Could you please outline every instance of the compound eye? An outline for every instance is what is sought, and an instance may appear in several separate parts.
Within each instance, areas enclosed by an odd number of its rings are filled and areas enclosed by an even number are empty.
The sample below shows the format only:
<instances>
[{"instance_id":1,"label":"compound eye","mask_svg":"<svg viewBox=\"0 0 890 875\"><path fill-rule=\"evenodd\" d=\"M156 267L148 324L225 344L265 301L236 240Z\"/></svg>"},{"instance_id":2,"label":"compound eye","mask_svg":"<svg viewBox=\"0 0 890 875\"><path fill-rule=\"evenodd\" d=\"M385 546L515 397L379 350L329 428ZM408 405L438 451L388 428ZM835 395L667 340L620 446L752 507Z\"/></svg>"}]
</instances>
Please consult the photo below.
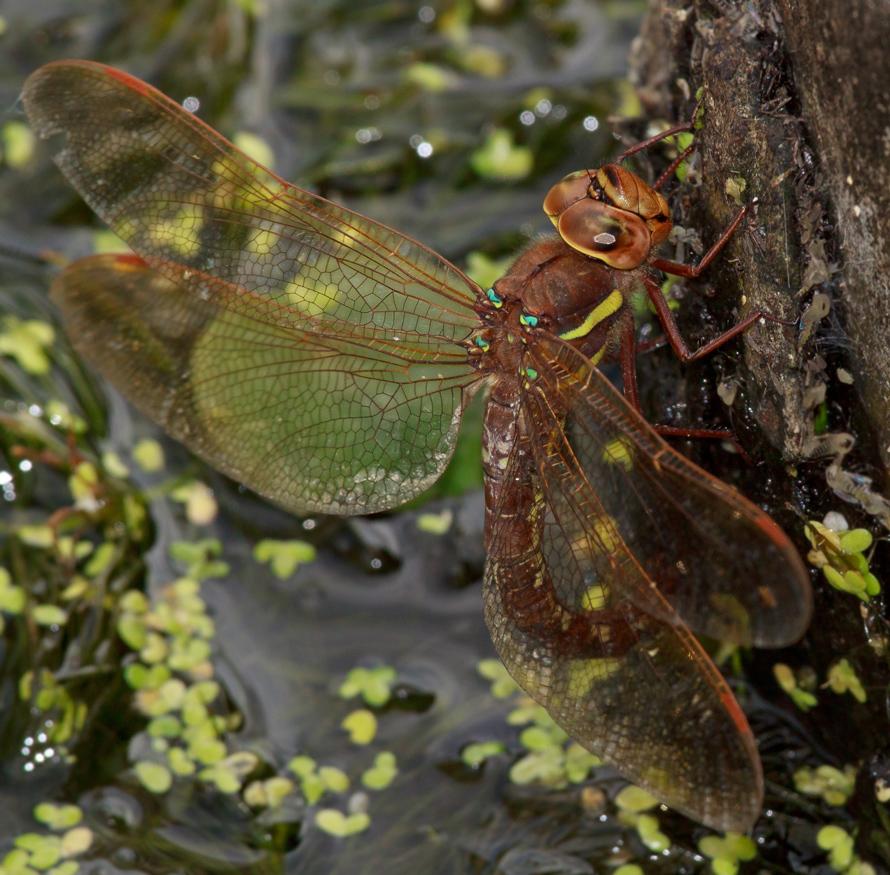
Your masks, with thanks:
<instances>
[{"instance_id":1,"label":"compound eye","mask_svg":"<svg viewBox=\"0 0 890 875\"><path fill-rule=\"evenodd\" d=\"M591 257L596 258L617 269L626 270L637 268L644 262L652 247L651 234L646 223L640 216L589 199L571 206L558 217L557 228L564 241L578 251Z\"/></svg>"},{"instance_id":2,"label":"compound eye","mask_svg":"<svg viewBox=\"0 0 890 875\"><path fill-rule=\"evenodd\" d=\"M558 224L558 219L562 213L577 202L588 199L588 191L592 181L590 174L586 171L577 171L565 177L551 188L544 200L543 209L554 224Z\"/></svg>"}]
</instances>

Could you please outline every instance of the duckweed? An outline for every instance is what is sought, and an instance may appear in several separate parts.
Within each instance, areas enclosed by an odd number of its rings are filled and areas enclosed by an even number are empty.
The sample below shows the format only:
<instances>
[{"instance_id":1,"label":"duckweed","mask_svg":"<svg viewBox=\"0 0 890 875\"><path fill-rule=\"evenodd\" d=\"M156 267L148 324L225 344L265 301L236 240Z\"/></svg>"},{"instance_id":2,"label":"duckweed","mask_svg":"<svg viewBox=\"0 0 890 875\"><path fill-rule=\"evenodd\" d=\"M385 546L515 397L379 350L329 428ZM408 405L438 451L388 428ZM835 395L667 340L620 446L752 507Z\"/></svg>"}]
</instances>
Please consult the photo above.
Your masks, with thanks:
<instances>
[{"instance_id":1,"label":"duckweed","mask_svg":"<svg viewBox=\"0 0 890 875\"><path fill-rule=\"evenodd\" d=\"M24 587L13 584L11 576L7 569L0 565L0 612L12 615L19 615L24 612L27 602L27 597Z\"/></svg>"},{"instance_id":2,"label":"duckweed","mask_svg":"<svg viewBox=\"0 0 890 875\"><path fill-rule=\"evenodd\" d=\"M82 810L77 805L46 802L37 805L34 810L34 818L52 830L57 831L77 826L83 818Z\"/></svg>"},{"instance_id":3,"label":"duckweed","mask_svg":"<svg viewBox=\"0 0 890 875\"><path fill-rule=\"evenodd\" d=\"M219 507L212 490L201 481L193 480L179 486L170 493L170 498L181 503L185 506L186 519L194 525L207 525L215 519L218 513Z\"/></svg>"},{"instance_id":4,"label":"duckweed","mask_svg":"<svg viewBox=\"0 0 890 875\"><path fill-rule=\"evenodd\" d=\"M471 167L479 176L504 182L516 181L525 178L532 170L534 159L532 151L528 147L516 145L512 132L506 129L496 129L488 135L483 145L470 156L469 162Z\"/></svg>"},{"instance_id":5,"label":"duckweed","mask_svg":"<svg viewBox=\"0 0 890 875\"><path fill-rule=\"evenodd\" d=\"M671 846L671 839L660 830L660 825L657 817L649 814L640 814L635 817L637 831L641 840L650 851L660 853L669 850Z\"/></svg>"},{"instance_id":6,"label":"duckweed","mask_svg":"<svg viewBox=\"0 0 890 875\"><path fill-rule=\"evenodd\" d=\"M341 727L349 733L351 742L357 745L367 745L375 738L377 730L377 720L374 714L365 708L350 712L341 723Z\"/></svg>"},{"instance_id":7,"label":"duckweed","mask_svg":"<svg viewBox=\"0 0 890 875\"><path fill-rule=\"evenodd\" d=\"M132 458L142 470L148 473L154 473L163 470L165 464L165 460L163 450L160 444L157 440L146 438L137 442L132 451Z\"/></svg>"},{"instance_id":8,"label":"duckweed","mask_svg":"<svg viewBox=\"0 0 890 875\"><path fill-rule=\"evenodd\" d=\"M773 667L773 674L780 687L791 697L793 702L803 711L807 711L819 704L816 696L808 690L804 689L799 685L798 680L791 668L784 663L776 663Z\"/></svg>"},{"instance_id":9,"label":"duckweed","mask_svg":"<svg viewBox=\"0 0 890 875\"><path fill-rule=\"evenodd\" d=\"M505 747L501 742L493 741L468 744L461 752L461 759L467 765L473 767L479 767L489 758L499 755L505 751Z\"/></svg>"},{"instance_id":10,"label":"duckweed","mask_svg":"<svg viewBox=\"0 0 890 875\"><path fill-rule=\"evenodd\" d=\"M315 822L319 829L335 837L344 838L362 832L367 829L370 824L370 818L366 813L362 812L346 815L336 809L326 808L318 811L315 816Z\"/></svg>"},{"instance_id":11,"label":"duckweed","mask_svg":"<svg viewBox=\"0 0 890 875\"><path fill-rule=\"evenodd\" d=\"M266 780L252 782L244 789L243 798L246 804L256 808L277 808L287 796L294 792L296 785L292 780L284 777L277 776Z\"/></svg>"},{"instance_id":12,"label":"duckweed","mask_svg":"<svg viewBox=\"0 0 890 875\"><path fill-rule=\"evenodd\" d=\"M831 665L828 671L826 686L834 692L838 694L850 693L859 703L864 703L867 698L866 692L854 669L846 658L842 658L837 662Z\"/></svg>"},{"instance_id":13,"label":"duckweed","mask_svg":"<svg viewBox=\"0 0 890 875\"><path fill-rule=\"evenodd\" d=\"M230 570L228 564L215 558L222 553L222 546L220 540L213 538L208 538L198 541L176 541L171 544L169 551L171 558L182 563L187 566L185 577L193 581L196 587L199 581L210 578L226 576Z\"/></svg>"},{"instance_id":14,"label":"duckweed","mask_svg":"<svg viewBox=\"0 0 890 875\"><path fill-rule=\"evenodd\" d=\"M9 167L16 169L23 168L31 162L36 141L35 136L29 125L22 121L12 120L5 123L0 131L0 141L3 147L2 152L4 160Z\"/></svg>"},{"instance_id":15,"label":"duckweed","mask_svg":"<svg viewBox=\"0 0 890 875\"><path fill-rule=\"evenodd\" d=\"M342 793L349 789L350 783L349 779L345 772L334 767L326 766L318 767L314 760L309 757L302 755L291 760L287 767L300 781L300 786L307 803L311 805L319 801L326 792Z\"/></svg>"},{"instance_id":16,"label":"duckweed","mask_svg":"<svg viewBox=\"0 0 890 875\"><path fill-rule=\"evenodd\" d=\"M142 786L151 793L160 795L167 792L172 785L173 775L167 767L159 763L148 761L139 761L134 764L134 771Z\"/></svg>"},{"instance_id":17,"label":"duckweed","mask_svg":"<svg viewBox=\"0 0 890 875\"><path fill-rule=\"evenodd\" d=\"M497 699L505 699L519 692L520 688L509 674L501 661L497 659L487 659L480 661L477 665L477 670L480 675L491 681L491 693Z\"/></svg>"},{"instance_id":18,"label":"duckweed","mask_svg":"<svg viewBox=\"0 0 890 875\"><path fill-rule=\"evenodd\" d=\"M444 535L450 528L453 522L453 513L450 509L446 509L438 513L427 513L421 514L417 517L416 524L419 530L436 535Z\"/></svg>"},{"instance_id":19,"label":"duckweed","mask_svg":"<svg viewBox=\"0 0 890 875\"><path fill-rule=\"evenodd\" d=\"M857 771L856 766L848 765L841 770L829 765L823 765L814 769L808 766L804 766L794 772L794 780L795 788L800 792L808 795L821 797L829 806L844 806L852 794L855 786Z\"/></svg>"},{"instance_id":20,"label":"duckweed","mask_svg":"<svg viewBox=\"0 0 890 875\"><path fill-rule=\"evenodd\" d=\"M398 773L398 769L395 755L388 751L382 751L376 755L373 766L364 772L361 777L361 783L370 790L382 790L390 785Z\"/></svg>"},{"instance_id":21,"label":"duckweed","mask_svg":"<svg viewBox=\"0 0 890 875\"><path fill-rule=\"evenodd\" d=\"M670 838L660 830L660 823L655 815L644 813L659 804L658 800L646 791L634 785L628 785L619 792L615 799L616 806L619 810L619 819L636 829L639 836L644 845L651 851L658 853L668 850L671 846Z\"/></svg>"},{"instance_id":22,"label":"duckweed","mask_svg":"<svg viewBox=\"0 0 890 875\"><path fill-rule=\"evenodd\" d=\"M756 844L751 838L736 833L728 832L725 837L721 837L713 835L704 837L699 841L698 846L701 853L711 859L711 868L715 875L735 875L739 867L739 863L752 860L756 857L757 851Z\"/></svg>"},{"instance_id":23,"label":"duckweed","mask_svg":"<svg viewBox=\"0 0 890 875\"><path fill-rule=\"evenodd\" d=\"M635 813L640 813L648 810L658 805L658 800L648 792L634 785L628 785L619 792L615 799L615 804L620 810Z\"/></svg>"},{"instance_id":24,"label":"duckweed","mask_svg":"<svg viewBox=\"0 0 890 875\"><path fill-rule=\"evenodd\" d=\"M352 669L339 689L340 698L349 699L361 695L367 705L374 707L381 707L389 701L391 694L391 688L396 678L396 669L386 666L382 666L372 669L367 669L359 667Z\"/></svg>"},{"instance_id":25,"label":"duckweed","mask_svg":"<svg viewBox=\"0 0 890 875\"><path fill-rule=\"evenodd\" d=\"M306 542L298 540L278 540L267 539L259 541L254 548L254 557L259 563L269 564L274 575L281 579L288 579L300 565L314 562L317 555L314 546Z\"/></svg>"},{"instance_id":26,"label":"duckweed","mask_svg":"<svg viewBox=\"0 0 890 875\"><path fill-rule=\"evenodd\" d=\"M870 533L863 529L849 529L845 519L839 513L828 514L822 523L811 521L805 525L805 534L813 549L806 555L811 564L821 569L828 583L834 588L854 595L866 602L881 592L880 583L870 571L868 560L863 553L872 546L873 539Z\"/></svg>"},{"instance_id":27,"label":"duckweed","mask_svg":"<svg viewBox=\"0 0 890 875\"><path fill-rule=\"evenodd\" d=\"M51 363L46 351L55 342L55 332L51 325L39 320L21 320L14 316L5 316L0 329L0 355L5 355L15 359L20 368L27 373L39 376L49 373Z\"/></svg>"}]
</instances>

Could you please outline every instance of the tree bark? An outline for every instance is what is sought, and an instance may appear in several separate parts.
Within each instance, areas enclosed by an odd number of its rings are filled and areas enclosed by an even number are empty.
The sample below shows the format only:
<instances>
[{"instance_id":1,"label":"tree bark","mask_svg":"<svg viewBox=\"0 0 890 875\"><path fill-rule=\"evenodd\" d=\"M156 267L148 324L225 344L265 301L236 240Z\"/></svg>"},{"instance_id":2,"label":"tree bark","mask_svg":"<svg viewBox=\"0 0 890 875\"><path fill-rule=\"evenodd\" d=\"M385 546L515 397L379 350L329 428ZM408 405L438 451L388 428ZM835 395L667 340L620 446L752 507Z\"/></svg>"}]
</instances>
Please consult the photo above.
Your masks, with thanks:
<instances>
[{"instance_id":1,"label":"tree bark","mask_svg":"<svg viewBox=\"0 0 890 875\"><path fill-rule=\"evenodd\" d=\"M683 197L675 216L682 226L700 229L706 247L730 221L739 204L757 200L752 222L732 239L701 285L687 284L683 312L686 332L702 331L693 302L709 284L719 290L701 310L716 315L721 329L755 310L801 322L796 326L760 321L742 336L743 360L736 362L734 422L754 421L764 443L754 454L761 479L791 512L780 521L799 535L802 517L817 519L828 510L842 510L852 525L864 525L879 535L890 523L887 473L890 461L890 5L866 0L650 0L649 12L633 50L631 75L648 117L672 124L688 120L701 88L705 119L695 138L702 162L699 193ZM829 587L815 574L816 614L808 638L785 660L814 669L820 683L839 657L849 658L871 695L865 705L849 707L850 699L819 693L820 706L804 719L816 738L841 762L862 765L853 807L861 821L860 848L871 859L890 859L885 841L871 838L882 829L875 787L882 776L890 785L887 714L881 693L888 682L887 659L874 642L889 639L881 600L862 603ZM872 571L889 584L885 543L873 554ZM754 500L766 501L755 485Z\"/></svg>"},{"instance_id":2,"label":"tree bark","mask_svg":"<svg viewBox=\"0 0 890 875\"><path fill-rule=\"evenodd\" d=\"M841 256L843 325L850 338L851 365L869 421L873 426L884 471L883 489L887 487L886 472L890 464L890 188L886 182L890 161L890 6L883 2L801 2L778 0L777 7L784 23L786 48L793 71L801 111L819 159L818 186L831 211L832 229Z\"/></svg>"},{"instance_id":3,"label":"tree bark","mask_svg":"<svg viewBox=\"0 0 890 875\"><path fill-rule=\"evenodd\" d=\"M804 355L817 320L828 315L830 345L842 347L862 410L859 439L876 442L872 473L878 490L886 489L890 447L890 198L885 172L890 156L890 6L838 0L800 4L791 0L761 0L757 3L651 0L650 13L635 47L632 73L649 116L676 121L686 112L697 89L703 87L706 120L697 137L706 166L700 199L682 218L694 227L719 228L727 224L734 208L730 194L742 203L757 199L753 232L737 236L726 253L737 269L719 276L721 297L739 306L741 316L755 309L793 319L804 313L801 333L776 324L760 324L746 334L745 383L752 396L748 401L764 434L786 461L825 455L843 443L813 435L812 412L835 389L847 408L844 373L840 384L820 359L840 357ZM888 505L877 502L869 510L889 522Z\"/></svg>"}]
</instances>

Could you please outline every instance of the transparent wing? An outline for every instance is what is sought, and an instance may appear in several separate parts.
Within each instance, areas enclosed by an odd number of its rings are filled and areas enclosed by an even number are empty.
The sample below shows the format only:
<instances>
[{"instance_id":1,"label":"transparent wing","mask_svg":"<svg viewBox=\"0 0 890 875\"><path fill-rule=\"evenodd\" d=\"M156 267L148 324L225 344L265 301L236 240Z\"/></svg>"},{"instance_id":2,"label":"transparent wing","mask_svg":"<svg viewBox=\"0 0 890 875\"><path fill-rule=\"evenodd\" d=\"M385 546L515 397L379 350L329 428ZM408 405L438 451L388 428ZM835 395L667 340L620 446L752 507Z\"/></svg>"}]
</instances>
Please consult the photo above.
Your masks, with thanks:
<instances>
[{"instance_id":1,"label":"transparent wing","mask_svg":"<svg viewBox=\"0 0 890 875\"><path fill-rule=\"evenodd\" d=\"M113 69L85 61L46 65L28 79L22 96L30 121L41 138L60 136L54 159L83 198L141 258L94 258L75 263L60 276L52 293L69 319L69 331L82 353L148 413L214 465L294 510L360 513L394 506L415 496L442 472L453 450L461 412L478 376L467 360L466 343L477 322L473 308L477 287L447 261L409 238L287 183L252 161L215 132L150 86Z\"/></svg>"},{"instance_id":2,"label":"transparent wing","mask_svg":"<svg viewBox=\"0 0 890 875\"><path fill-rule=\"evenodd\" d=\"M438 477L452 453L467 385L466 369L460 365L413 363L408 349L400 356L392 345L377 347L268 323L243 305L230 309L220 305L231 291L218 281L207 285L214 293L205 301L132 256L97 256L76 262L56 279L51 294L65 316L67 332L80 352L117 385L136 405L213 466L287 507L304 512L363 513L398 505L419 493Z\"/></svg>"},{"instance_id":3,"label":"transparent wing","mask_svg":"<svg viewBox=\"0 0 890 875\"><path fill-rule=\"evenodd\" d=\"M759 648L788 646L805 634L813 607L808 577L795 547L769 516L728 486L678 454L629 406L622 395L574 349L558 341L543 339L530 347L529 358L540 375L528 392L529 410L540 419L560 417L544 399L555 398L569 414L561 419L566 440L563 446L590 494L596 496L597 512L586 530L597 529L620 545L617 550L601 549L593 570L605 580L612 573L625 596L644 610L657 613L648 581L654 581L659 595L694 632ZM643 573L626 573L632 565ZM619 575L611 571L618 561Z\"/></svg>"},{"instance_id":4,"label":"transparent wing","mask_svg":"<svg viewBox=\"0 0 890 875\"><path fill-rule=\"evenodd\" d=\"M540 527L540 545L515 526L512 515L500 513L489 544L484 586L485 616L499 656L513 677L571 737L665 803L716 829L747 831L759 813L763 791L761 770L754 740L740 709L721 676L691 634L663 603L658 617L647 614L618 593L583 575L582 567L592 565L583 540L568 546L569 533L585 529L584 517L595 511L595 499L577 486L577 470L537 472L533 454L523 455L518 442L505 471L511 482L532 487L515 507L516 516Z\"/></svg>"},{"instance_id":5,"label":"transparent wing","mask_svg":"<svg viewBox=\"0 0 890 875\"><path fill-rule=\"evenodd\" d=\"M756 818L762 801L762 774L753 736L728 686L686 626L731 640L786 644L803 633L810 610L810 591L800 563L781 531L759 510L669 449L585 358L561 342L544 338L528 345L529 378L523 389L520 438L508 459L503 497L491 533L485 583L486 618L500 656L516 680L572 737L668 804L715 828L746 831Z\"/></svg>"}]
</instances>

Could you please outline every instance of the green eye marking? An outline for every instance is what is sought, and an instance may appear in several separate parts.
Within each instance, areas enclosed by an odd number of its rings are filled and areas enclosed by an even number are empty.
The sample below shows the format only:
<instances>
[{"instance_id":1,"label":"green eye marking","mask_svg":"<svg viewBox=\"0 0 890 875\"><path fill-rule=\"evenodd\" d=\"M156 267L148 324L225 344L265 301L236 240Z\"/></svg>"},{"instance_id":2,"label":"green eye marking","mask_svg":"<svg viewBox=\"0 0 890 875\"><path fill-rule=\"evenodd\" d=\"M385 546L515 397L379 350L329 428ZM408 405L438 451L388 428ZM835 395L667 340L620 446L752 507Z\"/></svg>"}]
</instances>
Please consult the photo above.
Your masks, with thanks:
<instances>
[{"instance_id":1,"label":"green eye marking","mask_svg":"<svg viewBox=\"0 0 890 875\"><path fill-rule=\"evenodd\" d=\"M524 313L520 315L520 322L524 325L531 327L537 326L538 322L538 318Z\"/></svg>"},{"instance_id":2,"label":"green eye marking","mask_svg":"<svg viewBox=\"0 0 890 875\"><path fill-rule=\"evenodd\" d=\"M491 345L481 337L477 337L475 341L476 345L480 347L484 351L488 351Z\"/></svg>"},{"instance_id":3,"label":"green eye marking","mask_svg":"<svg viewBox=\"0 0 890 875\"><path fill-rule=\"evenodd\" d=\"M538 373L535 369L531 368L526 368L525 373L529 379L533 381L537 379Z\"/></svg>"},{"instance_id":4,"label":"green eye marking","mask_svg":"<svg viewBox=\"0 0 890 875\"><path fill-rule=\"evenodd\" d=\"M581 325L559 336L564 340L570 340L586 336L595 326L615 313L623 305L623 297L621 292L616 289L598 305L594 308Z\"/></svg>"},{"instance_id":5,"label":"green eye marking","mask_svg":"<svg viewBox=\"0 0 890 875\"><path fill-rule=\"evenodd\" d=\"M496 308L502 307L503 303L502 299L497 295L493 288L491 288L486 293L489 300Z\"/></svg>"}]
</instances>

